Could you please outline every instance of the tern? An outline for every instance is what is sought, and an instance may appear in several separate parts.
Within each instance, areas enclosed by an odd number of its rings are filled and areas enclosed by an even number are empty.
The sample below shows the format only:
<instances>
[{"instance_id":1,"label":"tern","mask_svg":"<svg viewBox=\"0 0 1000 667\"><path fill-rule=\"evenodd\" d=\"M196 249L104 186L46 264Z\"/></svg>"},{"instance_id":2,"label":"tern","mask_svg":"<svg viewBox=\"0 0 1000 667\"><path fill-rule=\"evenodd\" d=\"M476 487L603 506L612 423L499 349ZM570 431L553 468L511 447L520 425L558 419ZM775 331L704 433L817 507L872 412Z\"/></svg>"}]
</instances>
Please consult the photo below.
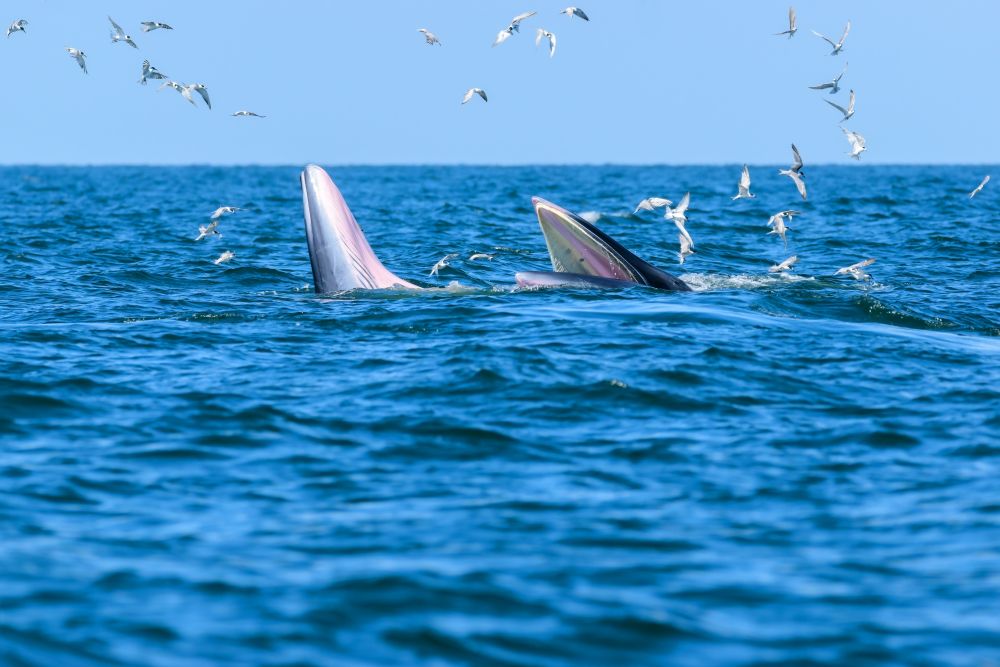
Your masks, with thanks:
<instances>
[{"instance_id":1,"label":"tern","mask_svg":"<svg viewBox=\"0 0 1000 667\"><path fill-rule=\"evenodd\" d=\"M168 24L156 21L142 21L141 24L143 32L149 32L158 29L173 30L172 26L168 25Z\"/></svg>"},{"instance_id":2,"label":"tern","mask_svg":"<svg viewBox=\"0 0 1000 667\"><path fill-rule=\"evenodd\" d=\"M799 215L800 211L790 210L786 210L777 213L770 217L767 224L773 228L768 234L776 234L780 237L787 248L786 232L789 230L785 224L785 219L791 220L795 215Z\"/></svg>"},{"instance_id":3,"label":"tern","mask_svg":"<svg viewBox=\"0 0 1000 667\"><path fill-rule=\"evenodd\" d=\"M188 96L192 92L197 92L210 110L212 107L207 87L201 83L192 84L186 85L185 88L188 92Z\"/></svg>"},{"instance_id":4,"label":"tern","mask_svg":"<svg viewBox=\"0 0 1000 667\"><path fill-rule=\"evenodd\" d=\"M467 103L471 100L474 95L478 95L482 98L484 102L488 102L486 91L480 88L475 87L469 89L465 94L462 101L463 105Z\"/></svg>"},{"instance_id":5,"label":"tern","mask_svg":"<svg viewBox=\"0 0 1000 667\"><path fill-rule=\"evenodd\" d=\"M850 119L855 114L855 91L851 89L848 106L846 109L843 107L829 100L823 100L842 113L844 117L838 122L843 123Z\"/></svg>"},{"instance_id":6,"label":"tern","mask_svg":"<svg viewBox=\"0 0 1000 667\"><path fill-rule=\"evenodd\" d=\"M653 211L657 208L662 208L671 206L672 202L668 199L656 197L653 197L641 200L632 215L638 214L640 210Z\"/></svg>"},{"instance_id":7,"label":"tern","mask_svg":"<svg viewBox=\"0 0 1000 667\"><path fill-rule=\"evenodd\" d=\"M221 235L217 228L219 223L218 220L214 220L207 225L199 225L199 236L194 240L199 241L210 235Z\"/></svg>"},{"instance_id":8,"label":"tern","mask_svg":"<svg viewBox=\"0 0 1000 667\"><path fill-rule=\"evenodd\" d=\"M540 45L543 38L547 38L549 43L549 52L550 58L553 57L556 50L557 39L555 34L545 30L540 27L537 31L535 43L536 47Z\"/></svg>"},{"instance_id":9,"label":"tern","mask_svg":"<svg viewBox=\"0 0 1000 667\"><path fill-rule=\"evenodd\" d=\"M231 251L224 251L215 261L214 259L214 264L217 265L227 262L235 257L235 253Z\"/></svg>"},{"instance_id":10,"label":"tern","mask_svg":"<svg viewBox=\"0 0 1000 667\"><path fill-rule=\"evenodd\" d=\"M428 275L429 277L438 275L439 271L449 265L449 261L458 257L458 253L450 253L441 258L431 269Z\"/></svg>"},{"instance_id":11,"label":"tern","mask_svg":"<svg viewBox=\"0 0 1000 667\"><path fill-rule=\"evenodd\" d=\"M441 45L440 41L436 35L425 28L419 28L418 31L423 34L428 45L435 45L433 44Z\"/></svg>"},{"instance_id":12,"label":"tern","mask_svg":"<svg viewBox=\"0 0 1000 667\"><path fill-rule=\"evenodd\" d=\"M836 94L840 89L839 83L841 79L846 73L849 63L845 63L845 66L841 73L835 77L832 81L814 86L809 86L810 89L817 90L821 90L830 89L829 94Z\"/></svg>"},{"instance_id":13,"label":"tern","mask_svg":"<svg viewBox=\"0 0 1000 667\"><path fill-rule=\"evenodd\" d=\"M180 93L188 102L194 106L196 106L191 94L191 90L186 86L179 82L171 80L167 80L158 88L158 92L168 87Z\"/></svg>"},{"instance_id":14,"label":"tern","mask_svg":"<svg viewBox=\"0 0 1000 667\"><path fill-rule=\"evenodd\" d=\"M679 263L684 264L686 257L695 253L694 252L691 246L690 237L685 235L685 233L679 233L678 240L680 248L678 254Z\"/></svg>"},{"instance_id":15,"label":"tern","mask_svg":"<svg viewBox=\"0 0 1000 667\"><path fill-rule=\"evenodd\" d=\"M990 181L991 177L990 175L987 175L982 181L969 195L969 200L976 196L980 192L981 192L988 182Z\"/></svg>"},{"instance_id":16,"label":"tern","mask_svg":"<svg viewBox=\"0 0 1000 667\"><path fill-rule=\"evenodd\" d=\"M769 273L779 273L789 271L792 267L798 260L798 256L793 256L788 258L780 263L769 268Z\"/></svg>"},{"instance_id":17,"label":"tern","mask_svg":"<svg viewBox=\"0 0 1000 667\"><path fill-rule=\"evenodd\" d=\"M258 114L254 112L245 110L240 110L232 114L233 117L247 117L262 118L266 118L266 116Z\"/></svg>"},{"instance_id":18,"label":"tern","mask_svg":"<svg viewBox=\"0 0 1000 667\"><path fill-rule=\"evenodd\" d=\"M121 27L108 15L108 19L111 24L113 29L110 34L112 43L123 42L129 45L133 48L138 49L138 48L131 36L127 35Z\"/></svg>"},{"instance_id":19,"label":"tern","mask_svg":"<svg viewBox=\"0 0 1000 667\"><path fill-rule=\"evenodd\" d=\"M139 80L139 84L146 85L148 79L159 80L166 80L167 77L150 64L149 60L144 60L142 64L142 70L141 79Z\"/></svg>"},{"instance_id":20,"label":"tern","mask_svg":"<svg viewBox=\"0 0 1000 667\"><path fill-rule=\"evenodd\" d=\"M485 259L491 261L494 259L494 255L489 254L485 253L478 253L478 252L470 255L468 259L470 261L475 261L481 259Z\"/></svg>"},{"instance_id":21,"label":"tern","mask_svg":"<svg viewBox=\"0 0 1000 667\"><path fill-rule=\"evenodd\" d=\"M858 133L842 128L845 135L850 144L852 149L848 156L860 161L860 156L866 149L866 143L864 137Z\"/></svg>"},{"instance_id":22,"label":"tern","mask_svg":"<svg viewBox=\"0 0 1000 667\"><path fill-rule=\"evenodd\" d=\"M738 186L738 191L737 195L733 196L731 200L735 200L745 198L755 198L755 195L750 192L751 181L748 166L744 164L743 168Z\"/></svg>"},{"instance_id":23,"label":"tern","mask_svg":"<svg viewBox=\"0 0 1000 667\"><path fill-rule=\"evenodd\" d=\"M812 31L814 34L830 44L833 50L830 55L835 56L840 54L843 48L844 41L845 41L851 28L851 23L849 20L846 25L843 33L839 41L835 43L829 38L814 30Z\"/></svg>"},{"instance_id":24,"label":"tern","mask_svg":"<svg viewBox=\"0 0 1000 667\"><path fill-rule=\"evenodd\" d=\"M788 169L779 169L779 175L787 176L792 180L803 200L807 198L806 186L804 182L803 162L796 146L793 143L791 146L793 154L793 165Z\"/></svg>"},{"instance_id":25,"label":"tern","mask_svg":"<svg viewBox=\"0 0 1000 667\"><path fill-rule=\"evenodd\" d=\"M28 25L28 21L24 19L20 19L13 21L7 30L6 35L8 38L14 33L19 31L26 33L25 26Z\"/></svg>"},{"instance_id":26,"label":"tern","mask_svg":"<svg viewBox=\"0 0 1000 667\"><path fill-rule=\"evenodd\" d=\"M674 208L666 207L665 218L673 221L682 236L685 237L689 245L693 247L694 245L693 239L686 229L686 212L689 207L690 201L690 193L688 192L681 199L677 207Z\"/></svg>"},{"instance_id":27,"label":"tern","mask_svg":"<svg viewBox=\"0 0 1000 667\"><path fill-rule=\"evenodd\" d=\"M538 12L532 11L521 14L513 18L509 26L498 33L496 38L492 46L496 46L503 43L512 36L514 32L519 32L519 24L524 20L536 14Z\"/></svg>"},{"instance_id":28,"label":"tern","mask_svg":"<svg viewBox=\"0 0 1000 667\"><path fill-rule=\"evenodd\" d=\"M870 278L871 276L862 270L877 261L873 258L870 258L847 267L841 268L836 271L834 275L838 275L849 274L857 280L864 280Z\"/></svg>"},{"instance_id":29,"label":"tern","mask_svg":"<svg viewBox=\"0 0 1000 667\"><path fill-rule=\"evenodd\" d=\"M223 206L218 208L211 214L210 219L213 220L217 220L226 215L231 215L235 213L244 210L237 207L227 206Z\"/></svg>"},{"instance_id":30,"label":"tern","mask_svg":"<svg viewBox=\"0 0 1000 667\"><path fill-rule=\"evenodd\" d=\"M581 18L582 20L589 21L589 18L585 12L581 9L577 7L571 6L560 11L561 14L565 14L571 18L574 16Z\"/></svg>"},{"instance_id":31,"label":"tern","mask_svg":"<svg viewBox=\"0 0 1000 667\"><path fill-rule=\"evenodd\" d=\"M788 39L791 39L796 33L798 29L797 26L797 17L795 7L789 7L788 17L789 19L789 26L788 30L781 32L775 34L778 35L788 35Z\"/></svg>"},{"instance_id":32,"label":"tern","mask_svg":"<svg viewBox=\"0 0 1000 667\"><path fill-rule=\"evenodd\" d=\"M81 50L71 47L65 47L70 57L74 59L85 74L88 73L86 62L86 54Z\"/></svg>"}]
</instances>

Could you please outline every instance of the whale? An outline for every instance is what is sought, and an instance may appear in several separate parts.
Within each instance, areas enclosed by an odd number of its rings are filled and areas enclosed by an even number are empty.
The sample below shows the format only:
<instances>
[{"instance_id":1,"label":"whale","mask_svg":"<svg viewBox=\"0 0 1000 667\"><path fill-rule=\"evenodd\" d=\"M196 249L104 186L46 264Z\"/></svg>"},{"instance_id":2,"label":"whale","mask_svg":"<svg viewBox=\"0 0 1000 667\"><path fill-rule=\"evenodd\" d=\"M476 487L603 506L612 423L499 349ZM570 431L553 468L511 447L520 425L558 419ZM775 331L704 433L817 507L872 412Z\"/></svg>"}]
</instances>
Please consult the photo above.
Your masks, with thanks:
<instances>
[{"instance_id":1,"label":"whale","mask_svg":"<svg viewBox=\"0 0 1000 667\"><path fill-rule=\"evenodd\" d=\"M670 291L691 291L690 287L680 279L644 261L591 223L563 208L539 197L532 197L532 203L548 249L553 272L521 272L514 275L518 285L524 287L583 287L612 288L639 285Z\"/></svg>"},{"instance_id":2,"label":"whale","mask_svg":"<svg viewBox=\"0 0 1000 667\"><path fill-rule=\"evenodd\" d=\"M683 281L645 262L595 226L578 216L542 198L534 197L532 201L549 253L553 271L516 273L515 280L520 287L556 287L619 288L637 285L672 291L691 291ZM388 270L377 257L340 191L324 168L313 164L305 167L300 176L303 199L305 233L316 293L322 294L353 290L416 290L423 289Z\"/></svg>"}]
</instances>

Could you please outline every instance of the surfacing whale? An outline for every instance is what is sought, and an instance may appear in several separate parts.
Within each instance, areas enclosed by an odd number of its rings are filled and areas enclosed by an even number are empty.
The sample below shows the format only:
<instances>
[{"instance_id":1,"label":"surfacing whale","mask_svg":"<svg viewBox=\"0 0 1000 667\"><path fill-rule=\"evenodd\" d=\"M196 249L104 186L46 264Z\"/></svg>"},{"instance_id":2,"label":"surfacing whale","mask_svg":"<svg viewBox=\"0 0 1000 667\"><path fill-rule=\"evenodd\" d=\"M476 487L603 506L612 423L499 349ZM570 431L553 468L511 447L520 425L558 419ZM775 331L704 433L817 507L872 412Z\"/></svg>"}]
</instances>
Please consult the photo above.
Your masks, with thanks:
<instances>
[{"instance_id":1,"label":"surfacing whale","mask_svg":"<svg viewBox=\"0 0 1000 667\"><path fill-rule=\"evenodd\" d=\"M536 196L532 201L548 248L554 272L519 272L515 277L518 285L534 287L575 286L602 288L622 287L637 284L666 290L691 291L683 281L656 268L639 258L587 221ZM301 174L306 236L316 293L327 293L357 289L422 289L388 271L376 256L340 192L324 169L315 165L308 165Z\"/></svg>"}]
</instances>

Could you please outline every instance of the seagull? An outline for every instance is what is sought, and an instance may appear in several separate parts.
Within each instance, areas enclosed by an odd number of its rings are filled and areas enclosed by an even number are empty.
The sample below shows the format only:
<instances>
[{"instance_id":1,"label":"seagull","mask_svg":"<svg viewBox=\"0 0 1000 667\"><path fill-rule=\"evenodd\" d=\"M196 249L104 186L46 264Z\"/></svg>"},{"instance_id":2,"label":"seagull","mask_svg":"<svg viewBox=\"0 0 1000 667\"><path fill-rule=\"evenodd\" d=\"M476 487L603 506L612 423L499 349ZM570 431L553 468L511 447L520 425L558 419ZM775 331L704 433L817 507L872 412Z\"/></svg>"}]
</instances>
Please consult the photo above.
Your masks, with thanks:
<instances>
[{"instance_id":1,"label":"seagull","mask_svg":"<svg viewBox=\"0 0 1000 667\"><path fill-rule=\"evenodd\" d=\"M424 28L419 28L418 31L423 34L425 38L428 45L432 45L436 44L441 45L441 42L435 34Z\"/></svg>"},{"instance_id":2,"label":"seagull","mask_svg":"<svg viewBox=\"0 0 1000 667\"><path fill-rule=\"evenodd\" d=\"M585 12L581 9L577 7L570 6L560 11L561 14L565 14L571 18L575 15L585 21L589 21L589 18Z\"/></svg>"},{"instance_id":3,"label":"seagull","mask_svg":"<svg viewBox=\"0 0 1000 667\"><path fill-rule=\"evenodd\" d=\"M143 32L149 32L158 29L173 30L172 26L161 22L155 21L143 21L141 23Z\"/></svg>"},{"instance_id":4,"label":"seagull","mask_svg":"<svg viewBox=\"0 0 1000 667\"><path fill-rule=\"evenodd\" d=\"M557 39L555 34L540 28L537 31L535 43L537 48L543 38L547 38L549 43L549 50L550 58L553 57L555 52Z\"/></svg>"},{"instance_id":5,"label":"seagull","mask_svg":"<svg viewBox=\"0 0 1000 667\"><path fill-rule=\"evenodd\" d=\"M235 253L231 251L224 251L213 263L217 265L227 262L235 257Z\"/></svg>"},{"instance_id":6,"label":"seagull","mask_svg":"<svg viewBox=\"0 0 1000 667\"><path fill-rule=\"evenodd\" d=\"M210 110L212 107L207 88L204 84L200 83L186 85L185 88L188 92L187 97L193 92L197 92Z\"/></svg>"},{"instance_id":7,"label":"seagull","mask_svg":"<svg viewBox=\"0 0 1000 667\"><path fill-rule=\"evenodd\" d=\"M829 100L824 100L843 114L843 118L838 122L843 123L850 119L855 114L855 91L852 89L850 93L849 103L847 109Z\"/></svg>"},{"instance_id":8,"label":"seagull","mask_svg":"<svg viewBox=\"0 0 1000 667\"><path fill-rule=\"evenodd\" d=\"M791 270L792 266L798 261L798 256L793 256L788 258L780 263L769 268L769 273L779 273Z\"/></svg>"},{"instance_id":9,"label":"seagull","mask_svg":"<svg viewBox=\"0 0 1000 667\"><path fill-rule=\"evenodd\" d=\"M199 236L194 240L199 241L210 235L221 235L217 228L219 223L218 220L213 220L209 225L199 225Z\"/></svg>"},{"instance_id":10,"label":"seagull","mask_svg":"<svg viewBox=\"0 0 1000 667\"><path fill-rule=\"evenodd\" d=\"M770 217L767 224L773 228L768 234L776 234L780 237L787 248L787 242L785 234L788 230L785 224L786 217L790 220L796 215L801 213L794 210L786 210L777 213Z\"/></svg>"},{"instance_id":11,"label":"seagull","mask_svg":"<svg viewBox=\"0 0 1000 667\"><path fill-rule=\"evenodd\" d=\"M142 75L139 84L146 85L148 79L159 80L166 80L167 77L150 64L149 60L144 60L142 66Z\"/></svg>"},{"instance_id":12,"label":"seagull","mask_svg":"<svg viewBox=\"0 0 1000 667\"><path fill-rule=\"evenodd\" d=\"M523 13L513 18L509 26L498 33L496 38L492 46L496 46L503 43L512 36L514 32L519 32L519 24L524 20L536 14L538 12L532 11Z\"/></svg>"},{"instance_id":13,"label":"seagull","mask_svg":"<svg viewBox=\"0 0 1000 667\"><path fill-rule=\"evenodd\" d=\"M810 89L817 90L831 89L829 94L836 94L840 89L839 82L846 72L849 63L845 63L845 66L841 73L830 82L816 85L814 86L809 86Z\"/></svg>"},{"instance_id":14,"label":"seagull","mask_svg":"<svg viewBox=\"0 0 1000 667\"><path fill-rule=\"evenodd\" d=\"M866 143L863 136L855 132L853 132L845 128L842 128L843 131L851 145L852 149L848 156L860 161L860 156L866 149Z\"/></svg>"},{"instance_id":15,"label":"seagull","mask_svg":"<svg viewBox=\"0 0 1000 667\"><path fill-rule=\"evenodd\" d=\"M977 187L969 194L969 198L971 199L977 195L978 193L982 191L986 184L990 181L991 177L990 175L987 175Z\"/></svg>"},{"instance_id":16,"label":"seagull","mask_svg":"<svg viewBox=\"0 0 1000 667\"><path fill-rule=\"evenodd\" d=\"M870 258L847 267L841 268L836 271L834 275L838 275L849 274L857 280L864 280L870 278L871 276L863 271L864 268L872 264L876 261L874 258Z\"/></svg>"},{"instance_id":17,"label":"seagull","mask_svg":"<svg viewBox=\"0 0 1000 667\"><path fill-rule=\"evenodd\" d=\"M85 74L88 73L85 60L87 55L81 50L70 47L66 47L66 50L71 58L75 59L78 64Z\"/></svg>"},{"instance_id":18,"label":"seagull","mask_svg":"<svg viewBox=\"0 0 1000 667\"><path fill-rule=\"evenodd\" d=\"M794 183L803 200L807 198L806 186L804 182L803 162L796 146L793 143L791 146L793 154L793 164L789 169L785 170L779 169L779 175L788 176Z\"/></svg>"},{"instance_id":19,"label":"seagull","mask_svg":"<svg viewBox=\"0 0 1000 667\"><path fill-rule=\"evenodd\" d=\"M688 192L682 198L676 208L671 208L667 205L664 217L674 222L680 233L687 241L689 245L693 247L694 243L692 238L686 229L686 212L690 203L690 193Z\"/></svg>"},{"instance_id":20,"label":"seagull","mask_svg":"<svg viewBox=\"0 0 1000 667\"><path fill-rule=\"evenodd\" d=\"M680 247L678 254L679 263L684 264L686 257L695 253L691 248L690 237L685 235L685 233L680 233L678 236L678 240Z\"/></svg>"},{"instance_id":21,"label":"seagull","mask_svg":"<svg viewBox=\"0 0 1000 667\"><path fill-rule=\"evenodd\" d=\"M179 93L194 106L196 106L191 94L191 89L185 85L176 81L171 80L167 80L158 88L158 92L168 87L173 89Z\"/></svg>"},{"instance_id":22,"label":"seagull","mask_svg":"<svg viewBox=\"0 0 1000 667\"><path fill-rule=\"evenodd\" d=\"M109 16L107 17L113 28L111 32L111 40L113 44L121 41L136 49L138 49L136 44L130 36L126 34L122 28Z\"/></svg>"},{"instance_id":23,"label":"seagull","mask_svg":"<svg viewBox=\"0 0 1000 667\"><path fill-rule=\"evenodd\" d=\"M494 256L486 253L474 253L469 256L469 261L474 261L480 259L485 259L491 261L494 259Z\"/></svg>"},{"instance_id":24,"label":"seagull","mask_svg":"<svg viewBox=\"0 0 1000 667\"><path fill-rule=\"evenodd\" d=\"M843 33L839 41L835 43L829 38L814 30L812 32L817 36L829 43L834 48L830 55L834 56L838 55L842 51L844 42L846 39L851 28L851 22L848 20Z\"/></svg>"},{"instance_id":25,"label":"seagull","mask_svg":"<svg viewBox=\"0 0 1000 667\"><path fill-rule=\"evenodd\" d=\"M787 34L790 40L796 33L798 29L797 26L797 17L795 7L790 7L788 12L789 20L789 29L785 31L775 34L778 35L783 35Z\"/></svg>"},{"instance_id":26,"label":"seagull","mask_svg":"<svg viewBox=\"0 0 1000 667\"><path fill-rule=\"evenodd\" d=\"M14 32L26 32L25 27L28 23L28 21L24 19L19 19L12 22L12 23L7 30L6 36L9 38Z\"/></svg>"},{"instance_id":27,"label":"seagull","mask_svg":"<svg viewBox=\"0 0 1000 667\"><path fill-rule=\"evenodd\" d=\"M266 116L258 114L254 112L245 110L241 110L232 114L233 117L245 117L266 118Z\"/></svg>"},{"instance_id":28,"label":"seagull","mask_svg":"<svg viewBox=\"0 0 1000 667\"><path fill-rule=\"evenodd\" d=\"M473 95L478 95L482 98L484 102L488 101L487 94L483 89L474 87L469 89L465 94L462 101L463 105L467 103L472 99Z\"/></svg>"},{"instance_id":29,"label":"seagull","mask_svg":"<svg viewBox=\"0 0 1000 667\"><path fill-rule=\"evenodd\" d=\"M656 197L653 197L641 200L632 215L636 215L640 210L653 211L657 208L662 208L671 206L672 202L668 199Z\"/></svg>"},{"instance_id":30,"label":"seagull","mask_svg":"<svg viewBox=\"0 0 1000 667\"><path fill-rule=\"evenodd\" d=\"M744 165L738 186L738 194L732 197L732 201L743 198L755 198L756 195L752 194L749 189L751 184L751 181L748 166Z\"/></svg>"},{"instance_id":31,"label":"seagull","mask_svg":"<svg viewBox=\"0 0 1000 667\"><path fill-rule=\"evenodd\" d=\"M445 267L449 266L448 261L454 259L458 257L458 253L451 253L446 255L441 259L433 266L428 275L428 277L438 275L439 271Z\"/></svg>"},{"instance_id":32,"label":"seagull","mask_svg":"<svg viewBox=\"0 0 1000 667\"><path fill-rule=\"evenodd\" d=\"M217 209L211 214L210 219L213 220L217 220L224 216L233 214L237 212L244 210L238 207L226 206L222 206Z\"/></svg>"}]
</instances>

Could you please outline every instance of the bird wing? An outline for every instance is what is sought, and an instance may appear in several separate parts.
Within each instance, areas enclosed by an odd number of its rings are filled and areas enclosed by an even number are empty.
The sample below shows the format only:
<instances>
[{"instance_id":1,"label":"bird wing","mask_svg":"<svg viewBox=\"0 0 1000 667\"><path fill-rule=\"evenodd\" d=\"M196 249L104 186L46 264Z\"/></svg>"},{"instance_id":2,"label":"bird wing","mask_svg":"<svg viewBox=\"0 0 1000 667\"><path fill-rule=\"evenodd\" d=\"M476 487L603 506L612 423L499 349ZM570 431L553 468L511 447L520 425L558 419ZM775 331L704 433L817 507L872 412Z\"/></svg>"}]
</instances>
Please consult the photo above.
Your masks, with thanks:
<instances>
[{"instance_id":1,"label":"bird wing","mask_svg":"<svg viewBox=\"0 0 1000 667\"><path fill-rule=\"evenodd\" d=\"M855 92L853 89L850 91L850 95L848 109L845 115L853 115L855 108Z\"/></svg>"},{"instance_id":2,"label":"bird wing","mask_svg":"<svg viewBox=\"0 0 1000 667\"><path fill-rule=\"evenodd\" d=\"M465 104L469 102L475 93L474 89L470 88L465 94L462 101L462 104Z\"/></svg>"},{"instance_id":3,"label":"bird wing","mask_svg":"<svg viewBox=\"0 0 1000 667\"><path fill-rule=\"evenodd\" d=\"M686 193L680 201L677 207L672 211L678 215L684 215L689 206L690 200L690 193Z\"/></svg>"},{"instance_id":4,"label":"bird wing","mask_svg":"<svg viewBox=\"0 0 1000 667\"><path fill-rule=\"evenodd\" d=\"M839 83L840 79L845 75L848 68L849 63L845 63L845 66L842 71L834 80L835 82Z\"/></svg>"},{"instance_id":5,"label":"bird wing","mask_svg":"<svg viewBox=\"0 0 1000 667\"><path fill-rule=\"evenodd\" d=\"M536 47L539 46L543 37L545 32L544 29L540 28L536 31L536 36L535 43Z\"/></svg>"},{"instance_id":6,"label":"bird wing","mask_svg":"<svg viewBox=\"0 0 1000 667\"><path fill-rule=\"evenodd\" d=\"M829 100L823 100L828 104L840 111L844 116L848 115L848 110L843 107Z\"/></svg>"},{"instance_id":7,"label":"bird wing","mask_svg":"<svg viewBox=\"0 0 1000 667\"><path fill-rule=\"evenodd\" d=\"M797 148L794 143L790 145L793 153L793 160L792 171L797 172L803 167L803 163L799 152Z\"/></svg>"},{"instance_id":8,"label":"bird wing","mask_svg":"<svg viewBox=\"0 0 1000 667\"><path fill-rule=\"evenodd\" d=\"M538 12L534 11L530 11L518 15L511 20L511 25L517 25L522 21L534 15Z\"/></svg>"},{"instance_id":9,"label":"bird wing","mask_svg":"<svg viewBox=\"0 0 1000 667\"><path fill-rule=\"evenodd\" d=\"M797 18L796 11L794 7L789 7L789 30L796 30Z\"/></svg>"},{"instance_id":10,"label":"bird wing","mask_svg":"<svg viewBox=\"0 0 1000 667\"><path fill-rule=\"evenodd\" d=\"M751 182L748 166L744 164L743 170L741 174L739 185L740 189L745 189L749 190Z\"/></svg>"},{"instance_id":11,"label":"bird wing","mask_svg":"<svg viewBox=\"0 0 1000 667\"><path fill-rule=\"evenodd\" d=\"M831 88L833 88L835 84L833 83L826 83L813 86L809 86L810 89L817 90L821 90Z\"/></svg>"},{"instance_id":12,"label":"bird wing","mask_svg":"<svg viewBox=\"0 0 1000 667\"><path fill-rule=\"evenodd\" d=\"M477 88L475 91L484 101L484 102L488 101L488 100L486 92L482 89Z\"/></svg>"},{"instance_id":13,"label":"bird wing","mask_svg":"<svg viewBox=\"0 0 1000 667\"><path fill-rule=\"evenodd\" d=\"M793 181L799 193L803 200L807 200L807 195L806 186L804 182L799 173L793 171L790 173L790 177Z\"/></svg>"},{"instance_id":14,"label":"bird wing","mask_svg":"<svg viewBox=\"0 0 1000 667\"><path fill-rule=\"evenodd\" d=\"M834 46L842 46L848 35L850 31L851 27L851 22L852 21L848 20L843 33L837 45Z\"/></svg>"},{"instance_id":15,"label":"bird wing","mask_svg":"<svg viewBox=\"0 0 1000 667\"><path fill-rule=\"evenodd\" d=\"M111 24L116 32L117 33L123 35L124 33L123 29L109 16L108 15L108 19Z\"/></svg>"},{"instance_id":16,"label":"bird wing","mask_svg":"<svg viewBox=\"0 0 1000 667\"><path fill-rule=\"evenodd\" d=\"M651 206L655 207L660 208L671 205L672 203L669 199L654 197L647 199Z\"/></svg>"},{"instance_id":17,"label":"bird wing","mask_svg":"<svg viewBox=\"0 0 1000 667\"><path fill-rule=\"evenodd\" d=\"M837 44L827 37L818 32L814 30L813 29L813 34L814 34L830 44L832 48L836 48Z\"/></svg>"},{"instance_id":18,"label":"bird wing","mask_svg":"<svg viewBox=\"0 0 1000 667\"><path fill-rule=\"evenodd\" d=\"M496 46L505 42L512 34L509 30L505 29L499 32L492 46Z\"/></svg>"},{"instance_id":19,"label":"bird wing","mask_svg":"<svg viewBox=\"0 0 1000 667\"><path fill-rule=\"evenodd\" d=\"M557 39L555 33L548 33L549 42L549 46L550 58L554 56L556 49Z\"/></svg>"},{"instance_id":20,"label":"bird wing","mask_svg":"<svg viewBox=\"0 0 1000 667\"><path fill-rule=\"evenodd\" d=\"M208 108L211 109L212 107L209 95L207 89L203 85L194 89L200 94L200 95L205 102Z\"/></svg>"},{"instance_id":21,"label":"bird wing","mask_svg":"<svg viewBox=\"0 0 1000 667\"><path fill-rule=\"evenodd\" d=\"M143 32L148 32L156 28L156 22L146 21L141 23Z\"/></svg>"},{"instance_id":22,"label":"bird wing","mask_svg":"<svg viewBox=\"0 0 1000 667\"><path fill-rule=\"evenodd\" d=\"M574 7L572 13L584 20L589 21L589 18L585 12L581 8Z\"/></svg>"}]
</instances>

